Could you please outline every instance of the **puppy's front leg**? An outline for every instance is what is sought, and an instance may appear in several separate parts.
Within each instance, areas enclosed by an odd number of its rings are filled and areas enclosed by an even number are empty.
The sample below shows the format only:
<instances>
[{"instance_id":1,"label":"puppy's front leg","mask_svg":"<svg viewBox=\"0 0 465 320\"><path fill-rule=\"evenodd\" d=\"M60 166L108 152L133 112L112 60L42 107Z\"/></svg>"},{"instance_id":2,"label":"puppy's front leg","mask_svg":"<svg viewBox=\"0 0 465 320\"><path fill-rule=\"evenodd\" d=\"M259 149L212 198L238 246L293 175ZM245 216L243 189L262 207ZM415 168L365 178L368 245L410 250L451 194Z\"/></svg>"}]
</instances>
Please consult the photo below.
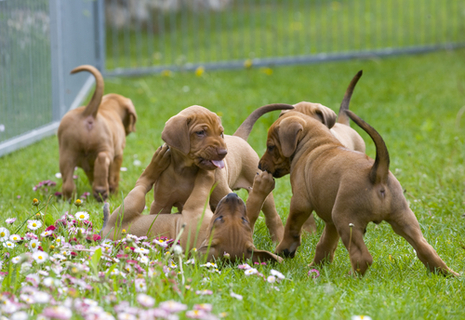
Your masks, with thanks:
<instances>
[{"instance_id":1,"label":"puppy's front leg","mask_svg":"<svg viewBox=\"0 0 465 320\"><path fill-rule=\"evenodd\" d=\"M162 172L167 168L170 163L170 153L168 148L166 145L158 148L151 161L137 181L134 187L125 198L122 206L118 207L109 218L108 225L101 233L105 235L116 223L118 228L124 227L141 214L145 207L145 195L151 190L154 183L159 177Z\"/></svg>"},{"instance_id":2,"label":"puppy's front leg","mask_svg":"<svg viewBox=\"0 0 465 320\"><path fill-rule=\"evenodd\" d=\"M289 215L285 226L283 239L280 243L276 249L276 253L283 255L287 257L294 257L296 249L300 246L301 240L301 234L302 226L308 218L313 210L313 209L309 203L304 203L303 197L297 197L296 195L292 195Z\"/></svg>"},{"instance_id":3,"label":"puppy's front leg","mask_svg":"<svg viewBox=\"0 0 465 320\"><path fill-rule=\"evenodd\" d=\"M250 192L246 203L247 209L247 214L252 232L253 232L255 223L258 218L261 209L264 204L265 200L269 195L275 186L275 181L271 175L265 171L256 174L254 179L253 186Z\"/></svg>"}]
</instances>

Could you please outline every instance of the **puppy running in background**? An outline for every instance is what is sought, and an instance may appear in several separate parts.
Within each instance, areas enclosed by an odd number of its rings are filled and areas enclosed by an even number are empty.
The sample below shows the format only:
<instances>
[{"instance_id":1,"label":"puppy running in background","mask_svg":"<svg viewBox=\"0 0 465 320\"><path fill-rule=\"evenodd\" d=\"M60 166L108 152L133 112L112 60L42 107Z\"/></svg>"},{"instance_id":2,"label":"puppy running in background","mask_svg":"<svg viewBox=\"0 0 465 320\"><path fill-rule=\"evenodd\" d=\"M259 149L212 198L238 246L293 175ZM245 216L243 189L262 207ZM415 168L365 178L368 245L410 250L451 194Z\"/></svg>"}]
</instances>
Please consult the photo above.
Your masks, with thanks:
<instances>
[{"instance_id":1,"label":"puppy running in background","mask_svg":"<svg viewBox=\"0 0 465 320\"><path fill-rule=\"evenodd\" d=\"M97 69L89 65L84 65L71 70L72 74L83 71L89 71L96 79L96 89L88 105L71 110L63 117L58 129L59 155L60 170L63 181L62 191L65 199L71 198L75 191L75 185L73 179L73 173L76 166L83 169L91 184L94 197L99 201L107 199L109 193L117 190L120 177L120 169L123 159L123 152L126 141L126 135L134 131L137 118L134 106L131 100L117 94L108 94L102 97L104 89L103 77Z\"/></svg>"},{"instance_id":2,"label":"puppy running in background","mask_svg":"<svg viewBox=\"0 0 465 320\"><path fill-rule=\"evenodd\" d=\"M126 229L128 233L138 236L147 236L151 238L162 236L175 239L181 231L180 242L184 252L189 252L191 248L199 248L198 252L203 255L208 255L207 260L211 260L223 257L224 253L228 253L231 260L252 258L253 261L264 261L268 260L282 262L281 258L267 251L257 250L253 244L252 232L247 216L247 212L258 214L266 198L274 187L274 180L270 174L263 172L256 175L252 189L247 200L247 205L234 193L230 193L219 202L214 215L208 204L209 196L215 181L215 171L200 169L196 175L193 190L184 205L182 214L141 215L145 205L145 196L149 192L164 170L170 165L171 157L169 148L165 145L156 151L150 163L137 181L135 187L124 200L123 206L118 207L109 217L108 204L104 205L104 221L101 235L113 239L122 238L121 230Z\"/></svg>"},{"instance_id":3,"label":"puppy running in background","mask_svg":"<svg viewBox=\"0 0 465 320\"><path fill-rule=\"evenodd\" d=\"M371 222L379 223L384 220L390 224L395 232L405 238L414 248L420 261L431 271L439 272L445 275L458 275L447 266L423 236L418 222L404 197L401 185L389 170L389 154L383 139L374 129L349 110L347 115L373 139L376 149L375 161L364 154L345 148L320 121L293 111L282 116L268 129L267 150L260 161L260 169L268 171L276 178L289 174L293 193L283 239L276 249L276 253L293 257L301 242L301 227L314 210L325 223L325 228L316 248L313 264L317 265L326 261L331 263L340 237L348 251L353 271L362 275L374 261L363 240L367 224Z\"/></svg>"},{"instance_id":4,"label":"puppy running in background","mask_svg":"<svg viewBox=\"0 0 465 320\"><path fill-rule=\"evenodd\" d=\"M259 157L252 147L247 143L247 139L255 123L261 115L274 110L293 109L293 105L283 104L273 104L260 107L251 113L232 136L224 134L224 130L218 115L201 106L190 106L168 120L162 133L162 138L171 150L171 163L155 183L154 190L154 201L151 206L150 214L170 213L172 207L176 207L180 213L184 212L183 206L187 199L193 191L195 178L199 170L214 170L217 184L210 198L210 204L214 210L221 199L234 190L242 188L248 190L252 185L258 169ZM283 224L276 210L273 195L269 194L263 205L263 210L265 221L273 241L277 243L282 239L283 231ZM252 230L259 214L249 213L249 219Z\"/></svg>"}]
</instances>

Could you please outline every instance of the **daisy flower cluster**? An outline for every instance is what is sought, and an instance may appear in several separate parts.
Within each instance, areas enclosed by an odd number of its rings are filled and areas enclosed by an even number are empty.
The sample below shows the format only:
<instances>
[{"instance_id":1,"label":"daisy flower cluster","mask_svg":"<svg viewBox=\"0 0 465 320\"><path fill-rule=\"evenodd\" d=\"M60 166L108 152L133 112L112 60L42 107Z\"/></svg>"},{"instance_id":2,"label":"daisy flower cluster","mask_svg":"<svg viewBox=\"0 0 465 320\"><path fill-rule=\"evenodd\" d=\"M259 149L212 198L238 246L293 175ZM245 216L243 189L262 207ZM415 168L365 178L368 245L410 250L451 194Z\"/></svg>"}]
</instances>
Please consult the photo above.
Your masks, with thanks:
<instances>
[{"instance_id":1,"label":"daisy flower cluster","mask_svg":"<svg viewBox=\"0 0 465 320\"><path fill-rule=\"evenodd\" d=\"M244 274L247 276L256 276L261 278L265 281L271 284L277 284L281 282L281 281L285 279L285 276L280 272L276 270L272 269L269 276L265 276L265 275L258 271L258 269L252 267L248 264L246 263L244 264L238 265L238 269L244 270ZM279 288L275 286L272 286L272 288L277 290L279 292ZM267 265L263 261L262 265Z\"/></svg>"},{"instance_id":2,"label":"daisy flower cluster","mask_svg":"<svg viewBox=\"0 0 465 320\"><path fill-rule=\"evenodd\" d=\"M184 285L183 264L188 265L195 263L195 259L186 260L175 240L162 237L150 240L147 236L139 237L123 232L125 238L115 241L105 239L94 229L89 214L81 206L77 206L79 210L75 213L67 212L51 224L47 226L43 215L31 215L35 218L18 223L15 218L8 218L0 229L1 254L0 267L0 280L2 289L0 293L0 316L4 319L71 319L76 317L86 319L177 319L181 317L200 319L220 319L213 312L213 305L204 303L189 305L178 302L187 294L197 296L199 300L205 295L212 294L211 290L193 290L190 285ZM186 279L190 284L193 279Z\"/></svg>"}]
</instances>

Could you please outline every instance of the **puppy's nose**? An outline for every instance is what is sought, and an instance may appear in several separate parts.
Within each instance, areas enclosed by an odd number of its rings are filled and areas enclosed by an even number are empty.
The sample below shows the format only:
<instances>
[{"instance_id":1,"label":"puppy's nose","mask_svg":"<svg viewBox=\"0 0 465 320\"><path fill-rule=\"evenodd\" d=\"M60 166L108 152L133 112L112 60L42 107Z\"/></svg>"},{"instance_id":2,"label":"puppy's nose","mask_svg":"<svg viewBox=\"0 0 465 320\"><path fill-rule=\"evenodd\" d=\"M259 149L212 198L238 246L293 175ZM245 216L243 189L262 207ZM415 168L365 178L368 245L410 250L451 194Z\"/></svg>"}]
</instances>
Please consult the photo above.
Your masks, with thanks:
<instances>
[{"instance_id":1,"label":"puppy's nose","mask_svg":"<svg viewBox=\"0 0 465 320\"><path fill-rule=\"evenodd\" d=\"M260 160L258 167L261 171L264 171L264 169L263 169L261 161Z\"/></svg>"},{"instance_id":2,"label":"puppy's nose","mask_svg":"<svg viewBox=\"0 0 465 320\"><path fill-rule=\"evenodd\" d=\"M226 150L228 149L222 148L218 148L217 151L218 156L222 158L220 159L222 159L226 156L228 151Z\"/></svg>"},{"instance_id":3,"label":"puppy's nose","mask_svg":"<svg viewBox=\"0 0 465 320\"><path fill-rule=\"evenodd\" d=\"M229 193L226 197L226 199L236 199L240 197L235 193Z\"/></svg>"}]
</instances>

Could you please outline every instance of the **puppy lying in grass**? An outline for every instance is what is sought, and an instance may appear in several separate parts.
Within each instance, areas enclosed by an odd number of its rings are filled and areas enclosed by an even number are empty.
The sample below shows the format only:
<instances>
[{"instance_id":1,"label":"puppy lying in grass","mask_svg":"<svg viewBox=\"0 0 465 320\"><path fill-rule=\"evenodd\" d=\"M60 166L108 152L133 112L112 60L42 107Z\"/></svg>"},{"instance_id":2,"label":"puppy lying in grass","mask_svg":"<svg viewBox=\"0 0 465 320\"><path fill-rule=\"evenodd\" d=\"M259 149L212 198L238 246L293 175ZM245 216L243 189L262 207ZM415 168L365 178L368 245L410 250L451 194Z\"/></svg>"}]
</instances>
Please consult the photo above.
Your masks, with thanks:
<instances>
[{"instance_id":1,"label":"puppy lying in grass","mask_svg":"<svg viewBox=\"0 0 465 320\"><path fill-rule=\"evenodd\" d=\"M268 130L267 149L260 161L260 169L271 173L274 177L278 178L290 173L290 180L293 193L283 239L276 249L277 254L293 257L300 244L302 226L314 210L325 223L324 231L317 245L313 264L317 265L326 261L331 263L340 237L348 251L353 271L362 275L374 261L363 240L367 224L371 222L379 223L384 220L390 224L395 232L405 238L414 248L420 261L431 271L439 272L445 275L459 276L447 266L423 236L418 222L404 197L401 185L389 170L389 156L387 148L381 136L370 126L348 109L347 115L359 126L370 135L376 146L376 159L374 160L362 153L347 149L333 136L327 127L318 120L295 111L291 111L280 117Z\"/></svg>"},{"instance_id":2,"label":"puppy lying in grass","mask_svg":"<svg viewBox=\"0 0 465 320\"><path fill-rule=\"evenodd\" d=\"M75 185L73 179L74 168L77 166L83 169L91 184L94 197L99 201L105 200L111 192L115 192L119 186L120 170L123 159L123 151L125 147L126 135L134 131L137 118L134 106L131 100L117 94L108 94L102 97L104 88L103 77L97 69L89 65L83 65L72 70L71 73L86 71L90 72L96 79L96 89L88 105L74 109L65 114L58 128L59 156L60 171L63 179L62 191L65 199L70 199L75 191Z\"/></svg>"},{"instance_id":3,"label":"puppy lying in grass","mask_svg":"<svg viewBox=\"0 0 465 320\"><path fill-rule=\"evenodd\" d=\"M268 260L282 262L281 258L267 251L257 250L253 244L252 231L247 216L248 212L258 214L266 198L274 188L274 180L270 174L262 172L256 176L246 204L233 192L220 199L214 214L210 208L209 197L215 182L215 171L200 169L196 176L192 192L185 203L182 214L141 215L145 205L145 196L151 189L162 173L171 163L171 150L165 145L155 152L151 162L137 181L135 187L124 200L123 206L118 207L109 217L108 204L104 205L104 221L101 233L103 237L114 239L122 238L122 229L137 236L147 236L151 238L162 236L174 239L181 233L180 242L184 252L189 252L193 248L198 248L199 254L207 256L207 260L222 258L226 252L231 260L252 258L253 261L264 261Z\"/></svg>"}]
</instances>

